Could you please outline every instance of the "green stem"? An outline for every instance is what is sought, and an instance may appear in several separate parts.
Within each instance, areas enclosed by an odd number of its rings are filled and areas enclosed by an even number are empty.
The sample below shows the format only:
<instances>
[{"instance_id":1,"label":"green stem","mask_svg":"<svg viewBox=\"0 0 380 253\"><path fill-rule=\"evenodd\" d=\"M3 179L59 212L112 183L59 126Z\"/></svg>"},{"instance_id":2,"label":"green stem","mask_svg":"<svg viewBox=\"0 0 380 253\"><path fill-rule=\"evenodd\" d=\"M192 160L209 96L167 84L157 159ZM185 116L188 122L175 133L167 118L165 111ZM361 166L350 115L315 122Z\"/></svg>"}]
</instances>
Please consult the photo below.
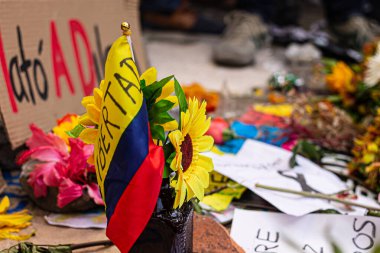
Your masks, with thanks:
<instances>
[{"instance_id":1,"label":"green stem","mask_svg":"<svg viewBox=\"0 0 380 253\"><path fill-rule=\"evenodd\" d=\"M100 246L108 247L113 245L112 241L108 240L103 240L105 241L99 241L84 243L76 244L72 244L71 246L71 250L75 250L80 249L91 247Z\"/></svg>"},{"instance_id":2,"label":"green stem","mask_svg":"<svg viewBox=\"0 0 380 253\"><path fill-rule=\"evenodd\" d=\"M269 186L260 184L256 184L255 187L273 191L275 191L287 193L299 195L306 197L312 198L323 199L331 201L340 203L351 206L355 206L367 209L373 211L380 211L380 208L377 208L349 201L335 197L323 194L301 191L297 191L289 189L276 187Z\"/></svg>"}]
</instances>

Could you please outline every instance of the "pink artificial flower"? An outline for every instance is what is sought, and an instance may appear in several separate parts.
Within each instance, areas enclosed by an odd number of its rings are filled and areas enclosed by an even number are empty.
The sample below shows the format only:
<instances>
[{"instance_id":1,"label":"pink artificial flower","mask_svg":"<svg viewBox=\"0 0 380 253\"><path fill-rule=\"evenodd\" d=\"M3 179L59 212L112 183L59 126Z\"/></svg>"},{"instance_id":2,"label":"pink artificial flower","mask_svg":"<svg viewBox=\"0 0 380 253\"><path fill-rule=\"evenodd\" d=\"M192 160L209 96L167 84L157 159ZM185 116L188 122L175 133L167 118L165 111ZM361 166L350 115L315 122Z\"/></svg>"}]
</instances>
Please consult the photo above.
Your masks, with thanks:
<instances>
[{"instance_id":1,"label":"pink artificial flower","mask_svg":"<svg viewBox=\"0 0 380 253\"><path fill-rule=\"evenodd\" d=\"M93 145L86 144L82 141L79 139L69 138L69 142L71 149L70 156L68 160L68 165L67 167L71 169L68 172L68 176L72 179L76 181L80 181L84 183L86 182L87 172L87 168L89 165L87 162L88 158L92 155L94 149Z\"/></svg>"},{"instance_id":2,"label":"pink artificial flower","mask_svg":"<svg viewBox=\"0 0 380 253\"><path fill-rule=\"evenodd\" d=\"M211 122L211 123L210 127L206 134L212 136L214 139L215 144L223 144L224 140L223 139L223 132L227 130L229 127L229 123L224 119L220 117L215 117Z\"/></svg>"},{"instance_id":3,"label":"pink artificial flower","mask_svg":"<svg viewBox=\"0 0 380 253\"><path fill-rule=\"evenodd\" d=\"M74 183L71 179L67 178L65 178L61 183L59 187L59 192L57 198L57 206L61 208L62 208L73 201L79 198L83 195L83 185L81 185Z\"/></svg>"},{"instance_id":4,"label":"pink artificial flower","mask_svg":"<svg viewBox=\"0 0 380 253\"><path fill-rule=\"evenodd\" d=\"M47 194L47 185L45 181L45 176L50 174L49 171L54 170L54 163L42 163L34 165L33 171L31 172L27 181L28 183L33 189L35 197L39 198L40 197L45 197Z\"/></svg>"},{"instance_id":5,"label":"pink artificial flower","mask_svg":"<svg viewBox=\"0 0 380 253\"><path fill-rule=\"evenodd\" d=\"M87 159L92 155L94 149L93 145L86 144L79 139L70 138L68 147L63 139L51 133L46 134L40 129L34 125L31 125L32 137L26 143L29 149L21 154L16 162L22 164L30 160L36 160L40 162L34 165L34 169L30 174L27 182L33 188L34 194L37 198L46 196L48 187L58 187L57 205L61 208L73 201L79 198L83 195L83 190L86 189L89 195L97 205L104 205L97 184L88 182L88 173L95 173L95 167L87 163Z\"/></svg>"},{"instance_id":6,"label":"pink artificial flower","mask_svg":"<svg viewBox=\"0 0 380 253\"><path fill-rule=\"evenodd\" d=\"M93 199L96 204L100 205L104 205L103 199L102 198L97 184L95 183L91 183L85 186L86 190L87 189L89 196Z\"/></svg>"},{"instance_id":7,"label":"pink artificial flower","mask_svg":"<svg viewBox=\"0 0 380 253\"><path fill-rule=\"evenodd\" d=\"M26 142L26 144L30 150L31 149L37 148L43 146L48 146L53 147L59 151L59 152L66 153L68 152L66 143L59 137L51 133L46 134L44 131L33 124L31 124L30 127L31 133L32 131L32 135Z\"/></svg>"}]
</instances>

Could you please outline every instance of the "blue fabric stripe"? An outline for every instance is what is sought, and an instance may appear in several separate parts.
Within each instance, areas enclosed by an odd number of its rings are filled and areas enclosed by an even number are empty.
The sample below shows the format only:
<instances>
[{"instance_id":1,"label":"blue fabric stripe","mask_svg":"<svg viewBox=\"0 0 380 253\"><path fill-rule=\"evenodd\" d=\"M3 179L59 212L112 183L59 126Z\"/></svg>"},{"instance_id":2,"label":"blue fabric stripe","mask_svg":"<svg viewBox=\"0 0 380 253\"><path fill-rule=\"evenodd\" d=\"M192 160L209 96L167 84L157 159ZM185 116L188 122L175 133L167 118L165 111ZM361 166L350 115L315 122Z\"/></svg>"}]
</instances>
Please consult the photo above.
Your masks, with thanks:
<instances>
[{"instance_id":1,"label":"blue fabric stripe","mask_svg":"<svg viewBox=\"0 0 380 253\"><path fill-rule=\"evenodd\" d=\"M109 167L104 184L106 206L107 204L106 212L108 222L109 221L120 198L131 180L143 162L149 151L148 118L145 101L144 100L138 113L123 133L120 139Z\"/></svg>"}]
</instances>

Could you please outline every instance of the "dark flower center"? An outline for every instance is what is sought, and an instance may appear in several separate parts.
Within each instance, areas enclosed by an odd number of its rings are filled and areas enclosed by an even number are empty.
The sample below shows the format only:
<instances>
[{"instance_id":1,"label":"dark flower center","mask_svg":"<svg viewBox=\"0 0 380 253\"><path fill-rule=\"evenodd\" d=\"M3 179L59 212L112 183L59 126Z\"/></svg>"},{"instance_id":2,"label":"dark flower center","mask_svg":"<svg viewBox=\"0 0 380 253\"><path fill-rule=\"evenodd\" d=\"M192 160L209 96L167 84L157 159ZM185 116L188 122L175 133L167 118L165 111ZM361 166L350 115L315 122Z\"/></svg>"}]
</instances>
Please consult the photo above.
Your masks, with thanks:
<instances>
[{"instance_id":1,"label":"dark flower center","mask_svg":"<svg viewBox=\"0 0 380 253\"><path fill-rule=\"evenodd\" d=\"M189 135L186 135L183 142L182 142L181 146L182 158L182 162L181 162L183 169L184 173L190 166L192 161L193 155L193 146L192 141Z\"/></svg>"}]
</instances>

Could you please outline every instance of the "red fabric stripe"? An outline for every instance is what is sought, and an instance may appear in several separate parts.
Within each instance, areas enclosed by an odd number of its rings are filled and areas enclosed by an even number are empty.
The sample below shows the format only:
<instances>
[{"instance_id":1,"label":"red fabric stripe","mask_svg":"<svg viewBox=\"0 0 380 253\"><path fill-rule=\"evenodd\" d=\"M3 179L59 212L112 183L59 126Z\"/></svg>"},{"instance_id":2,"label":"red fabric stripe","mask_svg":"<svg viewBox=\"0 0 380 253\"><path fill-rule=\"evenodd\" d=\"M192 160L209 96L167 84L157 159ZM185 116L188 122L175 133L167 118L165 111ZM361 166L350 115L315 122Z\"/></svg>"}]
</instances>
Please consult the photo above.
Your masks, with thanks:
<instances>
[{"instance_id":1,"label":"red fabric stripe","mask_svg":"<svg viewBox=\"0 0 380 253\"><path fill-rule=\"evenodd\" d=\"M159 194L162 181L162 176L164 165L164 155L162 147L156 146L150 137L149 149L149 153L140 167L133 177L117 204L113 214L107 226L106 234L111 241L117 246L122 253L128 252L136 241L146 226L154 210Z\"/></svg>"}]
</instances>

